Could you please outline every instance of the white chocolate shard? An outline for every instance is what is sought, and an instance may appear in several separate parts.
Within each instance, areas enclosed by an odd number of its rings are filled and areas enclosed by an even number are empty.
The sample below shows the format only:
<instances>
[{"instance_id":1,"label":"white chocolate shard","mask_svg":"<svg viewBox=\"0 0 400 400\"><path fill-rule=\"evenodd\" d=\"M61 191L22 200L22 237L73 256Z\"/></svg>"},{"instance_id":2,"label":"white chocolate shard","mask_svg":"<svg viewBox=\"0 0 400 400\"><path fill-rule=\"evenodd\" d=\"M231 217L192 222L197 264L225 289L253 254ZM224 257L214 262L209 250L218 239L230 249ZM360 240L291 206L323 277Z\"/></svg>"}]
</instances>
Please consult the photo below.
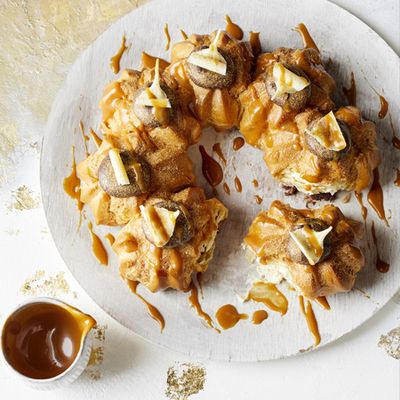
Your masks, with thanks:
<instances>
[{"instance_id":1,"label":"white chocolate shard","mask_svg":"<svg viewBox=\"0 0 400 400\"><path fill-rule=\"evenodd\" d=\"M291 237L297 245L301 251L307 259L310 265L315 266L323 255L324 245L324 240L329 233L332 229L332 226L331 226L324 230L319 232L312 230L307 224L306 226L289 233Z\"/></svg>"},{"instance_id":2,"label":"white chocolate shard","mask_svg":"<svg viewBox=\"0 0 400 400\"><path fill-rule=\"evenodd\" d=\"M108 154L110 159L111 163L117 183L120 185L129 185L130 183L126 170L121 158L119 151L116 149L111 149Z\"/></svg>"},{"instance_id":3,"label":"white chocolate shard","mask_svg":"<svg viewBox=\"0 0 400 400\"><path fill-rule=\"evenodd\" d=\"M213 41L208 48L203 49L192 53L188 58L187 61L192 64L208 70L225 76L227 69L227 64L225 59L218 51L217 47L222 31L219 29Z\"/></svg>"},{"instance_id":4,"label":"white chocolate shard","mask_svg":"<svg viewBox=\"0 0 400 400\"><path fill-rule=\"evenodd\" d=\"M287 93L289 94L297 92L302 90L311 84L310 83L309 80L301 76L299 76L283 66L280 62L276 62L273 67L272 75L276 86L276 92L274 97Z\"/></svg>"},{"instance_id":5,"label":"white chocolate shard","mask_svg":"<svg viewBox=\"0 0 400 400\"><path fill-rule=\"evenodd\" d=\"M315 125L308 133L314 137L322 146L329 150L337 151L341 151L345 148L347 144L345 138L333 112L331 111L320 119Z\"/></svg>"}]
</instances>

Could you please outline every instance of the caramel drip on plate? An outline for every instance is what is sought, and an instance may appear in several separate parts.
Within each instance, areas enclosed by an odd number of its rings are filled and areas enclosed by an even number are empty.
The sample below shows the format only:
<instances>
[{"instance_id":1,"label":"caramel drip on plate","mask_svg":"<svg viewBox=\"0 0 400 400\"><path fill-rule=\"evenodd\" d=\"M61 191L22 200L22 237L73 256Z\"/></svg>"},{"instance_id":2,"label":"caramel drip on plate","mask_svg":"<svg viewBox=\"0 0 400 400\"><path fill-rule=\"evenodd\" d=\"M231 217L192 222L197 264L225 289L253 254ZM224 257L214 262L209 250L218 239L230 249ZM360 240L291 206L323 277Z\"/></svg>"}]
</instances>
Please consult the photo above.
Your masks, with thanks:
<instances>
[{"instance_id":1,"label":"caramel drip on plate","mask_svg":"<svg viewBox=\"0 0 400 400\"><path fill-rule=\"evenodd\" d=\"M170 35L168 27L168 26L167 22L164 26L164 33L166 37L167 42L166 43L165 50L168 51L170 47L171 38Z\"/></svg>"},{"instance_id":2,"label":"caramel drip on plate","mask_svg":"<svg viewBox=\"0 0 400 400\"><path fill-rule=\"evenodd\" d=\"M229 304L223 306L218 309L215 315L217 320L220 325L224 330L229 329L235 326L240 320L244 319L248 319L248 314L240 314L234 306Z\"/></svg>"},{"instance_id":3,"label":"caramel drip on plate","mask_svg":"<svg viewBox=\"0 0 400 400\"><path fill-rule=\"evenodd\" d=\"M253 186L256 188L260 187L259 186L259 183L257 179L253 179L252 182Z\"/></svg>"},{"instance_id":4,"label":"caramel drip on plate","mask_svg":"<svg viewBox=\"0 0 400 400\"><path fill-rule=\"evenodd\" d=\"M92 128L90 128L90 134L97 148L99 148L100 147L102 143L102 139L100 139L100 138Z\"/></svg>"},{"instance_id":5,"label":"caramel drip on plate","mask_svg":"<svg viewBox=\"0 0 400 400\"><path fill-rule=\"evenodd\" d=\"M119 49L117 53L110 59L110 66L112 70L117 75L120 71L120 61L122 56L127 48L126 44L126 40L125 33L122 38L121 44Z\"/></svg>"},{"instance_id":6,"label":"caramel drip on plate","mask_svg":"<svg viewBox=\"0 0 400 400\"><path fill-rule=\"evenodd\" d=\"M356 106L356 86L354 74L352 71L351 74L350 86L349 88L343 87L343 92L348 101L349 105L354 106Z\"/></svg>"},{"instance_id":7,"label":"caramel drip on plate","mask_svg":"<svg viewBox=\"0 0 400 400\"><path fill-rule=\"evenodd\" d=\"M389 104L385 98L381 95L379 95L380 103L380 110L378 114L378 117L381 119L385 118L385 117L387 114L389 106Z\"/></svg>"},{"instance_id":8,"label":"caramel drip on plate","mask_svg":"<svg viewBox=\"0 0 400 400\"><path fill-rule=\"evenodd\" d=\"M139 284L139 282L126 279L126 282L132 293L134 293L147 307L148 314L149 314L151 318L152 318L159 323L160 327L160 331L162 332L165 326L165 322L164 318L159 310L142 296L138 293L137 292L137 287Z\"/></svg>"},{"instance_id":9,"label":"caramel drip on plate","mask_svg":"<svg viewBox=\"0 0 400 400\"><path fill-rule=\"evenodd\" d=\"M242 40L243 38L243 31L240 27L240 26L232 22L231 18L227 15L225 16L226 26L226 30L231 36L237 40Z\"/></svg>"},{"instance_id":10,"label":"caramel drip on plate","mask_svg":"<svg viewBox=\"0 0 400 400\"><path fill-rule=\"evenodd\" d=\"M89 136L86 135L84 131L84 125L82 119L79 124L84 147L86 157L90 156L89 155L89 153L87 145L87 141L90 139Z\"/></svg>"},{"instance_id":11,"label":"caramel drip on plate","mask_svg":"<svg viewBox=\"0 0 400 400\"><path fill-rule=\"evenodd\" d=\"M252 323L256 325L258 325L268 318L268 313L264 310L258 310L254 312L252 316Z\"/></svg>"},{"instance_id":12,"label":"caramel drip on plate","mask_svg":"<svg viewBox=\"0 0 400 400\"><path fill-rule=\"evenodd\" d=\"M237 151L242 148L245 143L244 139L241 137L236 137L233 142L233 148L236 152Z\"/></svg>"},{"instance_id":13,"label":"caramel drip on plate","mask_svg":"<svg viewBox=\"0 0 400 400\"><path fill-rule=\"evenodd\" d=\"M242 193L242 185L240 179L236 176L234 180L235 187L236 191L240 193L241 191Z\"/></svg>"},{"instance_id":14,"label":"caramel drip on plate","mask_svg":"<svg viewBox=\"0 0 400 400\"><path fill-rule=\"evenodd\" d=\"M115 241L115 237L110 233L109 233L105 235L106 240L107 239L111 246L113 245Z\"/></svg>"},{"instance_id":15,"label":"caramel drip on plate","mask_svg":"<svg viewBox=\"0 0 400 400\"><path fill-rule=\"evenodd\" d=\"M400 170L398 169L396 169L396 178L394 182L395 185L400 187Z\"/></svg>"},{"instance_id":16,"label":"caramel drip on plate","mask_svg":"<svg viewBox=\"0 0 400 400\"><path fill-rule=\"evenodd\" d=\"M360 192L355 192L355 196L361 208L362 217L364 221L364 223L366 222L367 212L368 212L366 207L364 206L362 198L362 193Z\"/></svg>"},{"instance_id":17,"label":"caramel drip on plate","mask_svg":"<svg viewBox=\"0 0 400 400\"><path fill-rule=\"evenodd\" d=\"M155 67L156 62L157 58L159 59L159 64L160 70L163 70L169 66L170 64L169 62L165 60L158 57L156 57L152 56L145 52L142 52L141 57L141 69L145 69L146 68L151 69Z\"/></svg>"},{"instance_id":18,"label":"caramel drip on plate","mask_svg":"<svg viewBox=\"0 0 400 400\"><path fill-rule=\"evenodd\" d=\"M319 52L319 50L308 30L304 23L300 23L295 29L300 34L303 41L304 48L312 48Z\"/></svg>"},{"instance_id":19,"label":"caramel drip on plate","mask_svg":"<svg viewBox=\"0 0 400 400\"><path fill-rule=\"evenodd\" d=\"M91 235L92 241L92 251L95 256L99 262L103 265L108 265L108 255L106 250L100 238L95 234L93 230L93 226L91 222L88 223L88 228Z\"/></svg>"},{"instance_id":20,"label":"caramel drip on plate","mask_svg":"<svg viewBox=\"0 0 400 400\"><path fill-rule=\"evenodd\" d=\"M188 39L188 35L186 34L184 30L180 29L180 32L184 40L187 40Z\"/></svg>"},{"instance_id":21,"label":"caramel drip on plate","mask_svg":"<svg viewBox=\"0 0 400 400\"><path fill-rule=\"evenodd\" d=\"M299 300L301 312L305 316L308 327L310 331L314 337L314 346L318 346L321 340L317 321L310 301L307 300L307 308L305 308L303 296L299 296Z\"/></svg>"},{"instance_id":22,"label":"caramel drip on plate","mask_svg":"<svg viewBox=\"0 0 400 400\"><path fill-rule=\"evenodd\" d=\"M389 225L385 215L383 193L379 180L379 174L378 169L375 169L373 173L374 177L373 183L369 191L367 198L369 203L372 207L381 220L385 221L387 226Z\"/></svg>"},{"instance_id":23,"label":"caramel drip on plate","mask_svg":"<svg viewBox=\"0 0 400 400\"><path fill-rule=\"evenodd\" d=\"M192 282L190 287L191 293L188 299L190 304L196 311L199 316L206 322L208 326L215 330L216 332L220 333L220 330L214 326L213 322L209 314L206 313L202 308L199 302L198 295L198 290L194 283Z\"/></svg>"},{"instance_id":24,"label":"caramel drip on plate","mask_svg":"<svg viewBox=\"0 0 400 400\"><path fill-rule=\"evenodd\" d=\"M392 144L396 149L400 150L400 139L396 136L394 135L392 138Z\"/></svg>"},{"instance_id":25,"label":"caramel drip on plate","mask_svg":"<svg viewBox=\"0 0 400 400\"><path fill-rule=\"evenodd\" d=\"M202 159L202 171L203 175L209 184L214 187L220 184L223 178L223 172L221 167L219 163L210 156L202 145L200 144L199 149Z\"/></svg>"},{"instance_id":26,"label":"caramel drip on plate","mask_svg":"<svg viewBox=\"0 0 400 400\"><path fill-rule=\"evenodd\" d=\"M70 175L63 180L63 186L65 193L73 199L75 199L77 203L77 207L80 213L80 218L78 227L80 227L82 218L82 211L84 204L80 199L81 190L80 185L80 180L77 174L75 156L75 149L72 145L72 170Z\"/></svg>"},{"instance_id":27,"label":"caramel drip on plate","mask_svg":"<svg viewBox=\"0 0 400 400\"><path fill-rule=\"evenodd\" d=\"M331 310L331 308L328 301L325 296L320 296L315 299L315 301L321 305L325 310Z\"/></svg>"},{"instance_id":28,"label":"caramel drip on plate","mask_svg":"<svg viewBox=\"0 0 400 400\"><path fill-rule=\"evenodd\" d=\"M249 40L252 51L254 57L256 57L262 52L260 40L259 38L260 32L254 32L250 31L249 36Z\"/></svg>"},{"instance_id":29,"label":"caramel drip on plate","mask_svg":"<svg viewBox=\"0 0 400 400\"><path fill-rule=\"evenodd\" d=\"M227 161L222 151L221 146L219 142L218 142L214 144L212 148L213 152L215 152L218 156L221 161L224 165L225 166L227 165Z\"/></svg>"},{"instance_id":30,"label":"caramel drip on plate","mask_svg":"<svg viewBox=\"0 0 400 400\"><path fill-rule=\"evenodd\" d=\"M376 252L376 268L379 272L384 273L388 272L391 265L381 259L380 257L377 240L374 221L372 221L371 230L374 245Z\"/></svg>"},{"instance_id":31,"label":"caramel drip on plate","mask_svg":"<svg viewBox=\"0 0 400 400\"><path fill-rule=\"evenodd\" d=\"M224 183L223 186L223 188L226 194L230 195L230 189L227 183Z\"/></svg>"},{"instance_id":32,"label":"caramel drip on plate","mask_svg":"<svg viewBox=\"0 0 400 400\"><path fill-rule=\"evenodd\" d=\"M259 205L261 204L263 200L262 197L258 196L260 195L255 195L255 199L257 204Z\"/></svg>"},{"instance_id":33,"label":"caramel drip on plate","mask_svg":"<svg viewBox=\"0 0 400 400\"><path fill-rule=\"evenodd\" d=\"M280 312L282 316L286 314L288 307L288 300L281 291L277 288L275 284L266 282L254 282L249 292L245 301L252 300L256 302L260 302L264 304L269 308L274 311Z\"/></svg>"}]
</instances>

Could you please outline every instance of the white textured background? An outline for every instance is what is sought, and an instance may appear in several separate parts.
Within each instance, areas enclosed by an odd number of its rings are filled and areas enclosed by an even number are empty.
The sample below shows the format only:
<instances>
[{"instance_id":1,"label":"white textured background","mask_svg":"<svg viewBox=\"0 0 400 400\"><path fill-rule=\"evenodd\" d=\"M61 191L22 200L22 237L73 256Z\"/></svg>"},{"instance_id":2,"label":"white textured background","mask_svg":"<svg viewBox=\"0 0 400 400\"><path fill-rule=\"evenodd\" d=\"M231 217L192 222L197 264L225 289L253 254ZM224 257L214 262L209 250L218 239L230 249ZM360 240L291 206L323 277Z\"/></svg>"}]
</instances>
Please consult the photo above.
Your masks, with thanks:
<instances>
[{"instance_id":1,"label":"white textured background","mask_svg":"<svg viewBox=\"0 0 400 400\"><path fill-rule=\"evenodd\" d=\"M56 292L58 296L92 313L100 324L107 324L104 362L97 367L96 374L84 374L72 387L53 393L34 392L15 381L0 366L0 398L63 399L163 399L166 386L167 369L176 361L202 362L202 360L188 360L177 354L162 350L139 339L109 318L89 299L72 278L56 251L48 232L42 210L35 203L39 190L39 152L41 131L54 96L70 64L84 48L114 20L135 7L138 2L125 0L96 0L84 2L77 0L56 0L4 1L0 2L0 41L1 45L0 74L0 247L2 275L0 279L0 318L24 296L19 292L24 281L38 270L46 270L46 276L54 276L63 270L70 287L69 293ZM396 298L360 328L331 345L315 352L291 359L255 364L232 364L203 362L207 372L205 389L191 398L196 399L250 399L274 397L286 399L290 396L302 399L398 399L400 380L399 361L390 357L377 345L380 335L399 325L400 311L400 297ZM400 47L399 0L342 0L334 2L356 15L378 32L399 55ZM18 196L16 190L25 184L31 191L30 198Z\"/></svg>"}]
</instances>

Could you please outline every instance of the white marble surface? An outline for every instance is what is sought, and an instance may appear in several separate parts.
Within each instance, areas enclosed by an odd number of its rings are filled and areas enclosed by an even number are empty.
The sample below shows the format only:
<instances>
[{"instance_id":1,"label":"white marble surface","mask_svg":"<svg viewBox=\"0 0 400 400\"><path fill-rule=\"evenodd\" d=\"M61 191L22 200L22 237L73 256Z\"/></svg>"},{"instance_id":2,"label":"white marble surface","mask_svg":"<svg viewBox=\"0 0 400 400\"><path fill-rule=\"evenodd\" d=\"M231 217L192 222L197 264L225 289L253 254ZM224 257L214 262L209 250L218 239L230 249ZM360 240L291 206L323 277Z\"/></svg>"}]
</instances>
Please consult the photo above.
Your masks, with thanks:
<instances>
[{"instance_id":1,"label":"white marble surface","mask_svg":"<svg viewBox=\"0 0 400 400\"><path fill-rule=\"evenodd\" d=\"M85 373L76 383L65 389L53 393L32 391L9 376L3 366L0 367L0 398L63 399L163 399L166 386L167 369L177 361L203 363L207 372L204 390L190 398L197 399L249 399L273 397L284 398L291 396L302 399L376 399L395 400L399 398L400 377L398 361L390 357L377 345L380 335L399 325L400 313L400 297L393 299L376 315L358 329L334 343L312 353L289 359L253 364L218 363L186 358L178 354L158 348L138 338L115 322L94 304L76 283L61 260L47 231L45 219L41 208L19 210L12 206L15 202L12 192L22 185L27 185L32 190L34 198L39 192L39 154L35 142L40 142L40 134L30 133L21 136L15 148L0 165L0 174L5 171L5 162L14 164L13 174L0 183L0 247L2 275L0 282L0 318L4 317L9 309L24 297L20 289L26 278L39 270L44 270L47 276L54 276L62 270L70 287L69 293L57 293L60 297L94 315L100 324L107 325L104 360L94 371L102 376L96 381L92 374ZM374 29L399 53L400 45L399 0L372 1L360 0L334 1L357 15ZM0 151L11 144L4 140L0 144ZM31 132L41 132L37 129Z\"/></svg>"}]
</instances>

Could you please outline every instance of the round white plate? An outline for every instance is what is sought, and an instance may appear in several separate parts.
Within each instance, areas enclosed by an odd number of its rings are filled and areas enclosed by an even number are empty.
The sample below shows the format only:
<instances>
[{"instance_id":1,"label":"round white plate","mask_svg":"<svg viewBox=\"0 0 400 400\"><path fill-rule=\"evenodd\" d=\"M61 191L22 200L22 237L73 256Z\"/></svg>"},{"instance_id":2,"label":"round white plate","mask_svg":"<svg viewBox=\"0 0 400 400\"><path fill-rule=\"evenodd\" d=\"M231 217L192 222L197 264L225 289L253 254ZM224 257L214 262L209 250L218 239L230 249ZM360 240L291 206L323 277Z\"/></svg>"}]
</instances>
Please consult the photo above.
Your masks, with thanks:
<instances>
[{"instance_id":1,"label":"round white plate","mask_svg":"<svg viewBox=\"0 0 400 400\"><path fill-rule=\"evenodd\" d=\"M166 58L163 25L168 23L173 42L181 40L179 28L187 32L206 33L225 26L224 17L226 13L246 31L260 31L263 49L271 49L279 46L302 47L302 42L293 28L300 22L305 22L325 58L332 57L331 71L338 79L338 94L343 84L348 85L351 71L355 72L358 104L367 118L378 121L379 99L373 88L384 95L389 102L395 129L399 124L399 59L389 46L375 33L358 19L342 9L326 1L255 0L248 2L230 0L166 1L152 2L134 11L114 24L91 45L73 65L62 89L55 100L49 118L42 151L41 166L42 197L49 225L59 251L73 274L92 298L110 315L137 334L153 342L192 356L223 360L256 361L292 356L314 342L300 313L296 296L285 289L289 302L289 312L283 317L271 310L269 319L257 327L249 321L240 321L236 327L221 334L205 327L188 302L188 294L169 291L152 295L141 286L140 291L162 311L167 326L161 335L157 325L147 314L144 306L129 290L119 277L117 259L109 248L110 260L108 268L98 264L91 251L91 242L86 223L77 231L79 217L75 204L63 191L62 182L71 169L71 147L75 144L77 161L84 158L82 139L79 133L79 120L83 121L85 127L97 128L100 120L98 105L105 84L116 77L109 68L109 59L118 50L123 33L131 46L122 58L121 67L138 68L142 50ZM237 152L232 151L232 142L237 133L219 134L209 131L203 134L202 142L210 152L213 143L218 140L229 163L225 171L225 180L231 188L231 195L227 196L220 185L217 192L230 211L230 215L219 236L214 259L204 277L204 293L203 308L212 315L221 306L228 303L234 304L238 310L250 314L261 306L252 303L241 304L236 294L244 289L249 268L241 248L241 242L251 221L259 211L268 207L273 199L281 199L295 206L304 207L304 196L284 197L279 185L271 179L262 160L262 153L247 145ZM390 145L391 133L388 117L378 122L379 142L384 160L380 170L385 197L385 207L390 218L390 228L386 228L370 208L368 218L368 237L370 242L370 222L375 219L381 256L392 264L388 274L381 274L375 270L373 246L367 247L367 266L359 275L355 286L368 293L370 299L357 290L329 298L333 310L328 312L314 305L322 337L321 346L342 336L369 318L390 299L399 287L400 278L398 237L399 231L398 199L400 189L394 186L394 167L398 165L398 154ZM336 202L348 216L361 220L360 209L353 196L350 203ZM210 191L201 174L197 144L189 151L195 162L199 184ZM237 174L241 180L244 192L236 193L233 180ZM101 238L107 232L116 232L118 228L94 227ZM260 206L255 203L255 193L264 199ZM257 191L251 182L255 177L261 184Z\"/></svg>"}]
</instances>

